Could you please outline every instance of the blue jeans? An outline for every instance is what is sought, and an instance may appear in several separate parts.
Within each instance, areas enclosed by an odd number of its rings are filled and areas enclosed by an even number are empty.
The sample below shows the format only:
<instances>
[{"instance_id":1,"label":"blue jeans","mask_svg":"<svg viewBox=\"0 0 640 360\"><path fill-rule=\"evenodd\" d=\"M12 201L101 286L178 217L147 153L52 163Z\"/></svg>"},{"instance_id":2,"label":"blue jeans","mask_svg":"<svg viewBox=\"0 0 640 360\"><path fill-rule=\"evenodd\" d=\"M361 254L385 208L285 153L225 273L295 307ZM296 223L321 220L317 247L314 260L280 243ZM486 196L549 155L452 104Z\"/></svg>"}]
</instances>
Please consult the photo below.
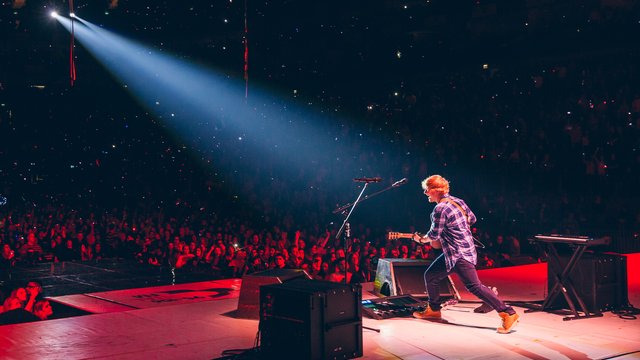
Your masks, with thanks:
<instances>
[{"instance_id":1,"label":"blue jeans","mask_svg":"<svg viewBox=\"0 0 640 360\"><path fill-rule=\"evenodd\" d=\"M429 297L429 305L433 311L440 310L441 306L440 293L440 284L450 273L455 272L468 290L473 294L499 312L505 312L511 315L515 313L514 309L502 302L492 290L482 284L478 277L475 265L464 259L459 259L451 271L447 272L445 263L444 254L440 254L430 265L425 272L424 277L425 284Z\"/></svg>"}]
</instances>

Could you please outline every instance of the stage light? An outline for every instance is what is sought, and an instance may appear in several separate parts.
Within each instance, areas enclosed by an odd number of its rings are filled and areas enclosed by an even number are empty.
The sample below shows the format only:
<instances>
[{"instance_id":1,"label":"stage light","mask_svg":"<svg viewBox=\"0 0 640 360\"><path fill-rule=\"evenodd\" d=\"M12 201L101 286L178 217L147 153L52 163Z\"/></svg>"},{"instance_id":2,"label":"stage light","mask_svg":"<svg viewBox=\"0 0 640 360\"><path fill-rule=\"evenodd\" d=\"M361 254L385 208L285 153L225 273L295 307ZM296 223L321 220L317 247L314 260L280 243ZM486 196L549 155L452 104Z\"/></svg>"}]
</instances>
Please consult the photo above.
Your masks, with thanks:
<instances>
[{"instance_id":1,"label":"stage light","mask_svg":"<svg viewBox=\"0 0 640 360\"><path fill-rule=\"evenodd\" d=\"M53 11L50 13L51 17L56 18L58 17L58 13L55 11Z\"/></svg>"},{"instance_id":2,"label":"stage light","mask_svg":"<svg viewBox=\"0 0 640 360\"><path fill-rule=\"evenodd\" d=\"M75 16L76 18L75 13L72 12L68 15L72 18L75 18Z\"/></svg>"}]
</instances>

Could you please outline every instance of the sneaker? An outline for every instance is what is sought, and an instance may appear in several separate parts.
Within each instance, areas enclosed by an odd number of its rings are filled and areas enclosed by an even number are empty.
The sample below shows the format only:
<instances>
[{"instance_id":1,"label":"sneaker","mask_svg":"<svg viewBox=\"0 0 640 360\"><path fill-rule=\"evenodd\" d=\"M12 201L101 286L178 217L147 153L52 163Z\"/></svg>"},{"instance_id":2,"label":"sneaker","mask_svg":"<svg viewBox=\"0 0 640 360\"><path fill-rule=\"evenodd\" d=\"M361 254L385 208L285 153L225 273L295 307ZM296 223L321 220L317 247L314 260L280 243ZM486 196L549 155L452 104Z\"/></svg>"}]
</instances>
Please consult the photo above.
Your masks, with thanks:
<instances>
[{"instance_id":1,"label":"sneaker","mask_svg":"<svg viewBox=\"0 0 640 360\"><path fill-rule=\"evenodd\" d=\"M482 305L474 309L474 313L487 313L494 310L489 304L485 303L482 304Z\"/></svg>"},{"instance_id":2,"label":"sneaker","mask_svg":"<svg viewBox=\"0 0 640 360\"><path fill-rule=\"evenodd\" d=\"M501 317L502 321L502 325L497 330L498 333L505 334L509 333L515 326L518 322L519 316L520 315L516 314L511 315L505 312L500 312L499 315Z\"/></svg>"},{"instance_id":3,"label":"sneaker","mask_svg":"<svg viewBox=\"0 0 640 360\"><path fill-rule=\"evenodd\" d=\"M441 319L441 311L439 310L436 311L432 310L428 305L424 311L419 311L413 312L413 317L420 319L432 319L437 320Z\"/></svg>"}]
</instances>

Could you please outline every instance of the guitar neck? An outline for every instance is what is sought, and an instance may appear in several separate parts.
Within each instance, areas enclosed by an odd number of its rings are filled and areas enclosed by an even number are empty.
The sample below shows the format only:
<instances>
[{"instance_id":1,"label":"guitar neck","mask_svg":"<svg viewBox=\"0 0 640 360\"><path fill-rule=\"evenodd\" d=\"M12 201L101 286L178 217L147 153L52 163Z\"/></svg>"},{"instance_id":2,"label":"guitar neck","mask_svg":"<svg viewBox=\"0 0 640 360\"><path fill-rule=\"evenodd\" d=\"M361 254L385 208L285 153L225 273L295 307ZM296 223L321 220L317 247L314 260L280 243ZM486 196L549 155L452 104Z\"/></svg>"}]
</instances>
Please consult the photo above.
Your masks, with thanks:
<instances>
[{"instance_id":1,"label":"guitar neck","mask_svg":"<svg viewBox=\"0 0 640 360\"><path fill-rule=\"evenodd\" d=\"M388 239L392 240L397 239L405 238L408 239L412 239L414 234L412 233L391 232L390 232L388 234Z\"/></svg>"}]
</instances>

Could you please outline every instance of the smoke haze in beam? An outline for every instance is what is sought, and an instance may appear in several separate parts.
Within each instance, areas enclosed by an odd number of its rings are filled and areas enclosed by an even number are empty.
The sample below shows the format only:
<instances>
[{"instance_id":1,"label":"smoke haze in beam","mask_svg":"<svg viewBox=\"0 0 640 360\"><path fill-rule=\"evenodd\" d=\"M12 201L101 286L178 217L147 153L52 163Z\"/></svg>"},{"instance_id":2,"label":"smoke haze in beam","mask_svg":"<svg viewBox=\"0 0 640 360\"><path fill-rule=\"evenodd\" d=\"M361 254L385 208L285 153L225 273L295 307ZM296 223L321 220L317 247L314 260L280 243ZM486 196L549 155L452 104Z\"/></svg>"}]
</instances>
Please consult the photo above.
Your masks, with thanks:
<instances>
[{"instance_id":1,"label":"smoke haze in beam","mask_svg":"<svg viewBox=\"0 0 640 360\"><path fill-rule=\"evenodd\" d=\"M341 170L345 159L359 159L363 151L377 153L377 159L383 158L394 149L381 146L365 150L352 146L343 129L341 123L344 119L319 111L309 103L290 102L265 88L256 87L251 98L246 102L244 82L240 79L204 66L198 65L107 30L76 16L75 36L78 41L136 99L139 104L147 109L171 131L193 147L207 163L218 157L232 155L235 160L227 166L231 172L243 167L255 168L257 160L269 167L273 177L291 177L302 173L315 174L319 168L328 169L326 174L321 174L324 184L346 178ZM71 20L64 17L56 18L68 31L71 27ZM360 142L373 133L365 129L360 132Z\"/></svg>"}]
</instances>

